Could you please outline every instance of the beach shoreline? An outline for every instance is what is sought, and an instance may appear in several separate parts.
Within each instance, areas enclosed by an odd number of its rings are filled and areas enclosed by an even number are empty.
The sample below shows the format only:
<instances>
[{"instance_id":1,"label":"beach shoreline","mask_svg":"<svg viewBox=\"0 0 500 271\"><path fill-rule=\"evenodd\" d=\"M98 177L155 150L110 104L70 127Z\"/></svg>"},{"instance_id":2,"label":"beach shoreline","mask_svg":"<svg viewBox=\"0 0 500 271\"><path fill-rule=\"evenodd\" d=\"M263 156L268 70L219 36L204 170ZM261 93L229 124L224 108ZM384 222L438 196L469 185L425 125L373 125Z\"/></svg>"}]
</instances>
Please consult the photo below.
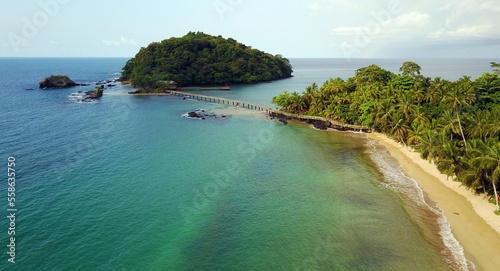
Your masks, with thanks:
<instances>
[{"instance_id":1,"label":"beach shoreline","mask_svg":"<svg viewBox=\"0 0 500 271\"><path fill-rule=\"evenodd\" d=\"M398 161L404 173L414 179L433 200L437 202L439 207L450 224L453 234L463 247L467 259L473 262L477 270L498 270L500 263L500 258L498 254L500 250L500 216L494 215L495 206L486 200L484 195L476 195L458 182L454 181L438 171L435 165L421 158L419 153L415 152L410 147L405 147L384 135L379 133L367 133L368 139L376 141L387 149L390 155Z\"/></svg>"}]
</instances>

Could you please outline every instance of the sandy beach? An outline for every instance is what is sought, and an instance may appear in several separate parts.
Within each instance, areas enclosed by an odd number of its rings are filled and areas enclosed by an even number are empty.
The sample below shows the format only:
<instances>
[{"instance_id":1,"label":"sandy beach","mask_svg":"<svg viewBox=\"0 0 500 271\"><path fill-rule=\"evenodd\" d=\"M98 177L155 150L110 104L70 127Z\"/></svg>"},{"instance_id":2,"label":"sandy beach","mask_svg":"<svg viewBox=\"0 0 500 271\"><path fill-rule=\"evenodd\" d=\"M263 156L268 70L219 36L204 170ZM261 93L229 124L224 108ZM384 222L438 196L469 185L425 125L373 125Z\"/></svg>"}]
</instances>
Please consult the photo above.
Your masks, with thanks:
<instances>
[{"instance_id":1,"label":"sandy beach","mask_svg":"<svg viewBox=\"0 0 500 271\"><path fill-rule=\"evenodd\" d=\"M429 196L437 202L451 226L452 231L455 237L464 248L467 259L473 262L477 270L500 270L500 216L493 214L496 206L488 202L484 195L476 195L458 182L454 181L438 171L435 165L421 158L419 153L413 151L411 148L402 146L395 141L380 133L366 134L371 139L386 147L391 155L398 160L404 173L415 179L418 184L426 191Z\"/></svg>"},{"instance_id":2,"label":"sandy beach","mask_svg":"<svg viewBox=\"0 0 500 271\"><path fill-rule=\"evenodd\" d=\"M267 115L265 111L262 111L254 110L246 108L231 106L224 105L221 107L217 108L213 110L215 114L219 115L236 116L249 116L262 117L266 117Z\"/></svg>"}]
</instances>

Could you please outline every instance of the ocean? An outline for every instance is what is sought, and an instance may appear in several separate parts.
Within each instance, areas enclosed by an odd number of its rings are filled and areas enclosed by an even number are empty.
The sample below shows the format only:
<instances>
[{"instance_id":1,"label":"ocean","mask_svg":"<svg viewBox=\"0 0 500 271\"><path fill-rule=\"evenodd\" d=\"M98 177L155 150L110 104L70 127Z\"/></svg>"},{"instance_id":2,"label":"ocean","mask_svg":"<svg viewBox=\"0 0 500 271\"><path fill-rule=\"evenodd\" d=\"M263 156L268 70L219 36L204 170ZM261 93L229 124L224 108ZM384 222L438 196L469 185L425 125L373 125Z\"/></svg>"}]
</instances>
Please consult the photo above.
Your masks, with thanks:
<instances>
[{"instance_id":1,"label":"ocean","mask_svg":"<svg viewBox=\"0 0 500 271\"><path fill-rule=\"evenodd\" d=\"M474 268L463 256L463 249L454 238L439 208L412 179L404 175L396 162L385 149L370 141L363 134L315 130L304 124L292 123L286 126L259 114L245 114L242 108L235 110L223 105L171 96L133 96L125 93L133 88L120 84L106 89L101 100L88 103L79 102L79 92L93 90L95 82L117 79L127 58L0 58L0 157L3 161L4 178L0 187L0 200L4 215L0 220L1 270L445 270ZM215 91L202 94L246 101L270 107L271 98L284 90L301 92L314 81L319 85L331 77L351 78L357 68L375 64L396 73L404 60L390 59L290 59L295 71L293 78L266 83L233 86L231 91ZM489 59L423 59L414 61L421 64L423 75L453 80L469 74L473 79L490 70ZM67 75L76 82L91 85L57 90L42 90L37 87L40 80L53 74ZM227 118L189 119L181 115L196 109L231 112ZM15 161L15 186L7 177L10 160ZM15 195L7 195L15 187Z\"/></svg>"}]
</instances>

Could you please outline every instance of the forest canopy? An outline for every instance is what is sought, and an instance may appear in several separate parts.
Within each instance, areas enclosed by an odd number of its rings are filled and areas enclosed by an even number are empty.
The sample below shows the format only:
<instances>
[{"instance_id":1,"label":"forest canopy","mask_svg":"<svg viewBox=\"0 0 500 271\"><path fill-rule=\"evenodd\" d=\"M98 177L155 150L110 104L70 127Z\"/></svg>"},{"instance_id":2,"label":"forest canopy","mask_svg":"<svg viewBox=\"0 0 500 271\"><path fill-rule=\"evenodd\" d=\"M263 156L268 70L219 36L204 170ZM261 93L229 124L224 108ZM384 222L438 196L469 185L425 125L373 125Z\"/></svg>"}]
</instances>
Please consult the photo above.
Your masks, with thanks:
<instances>
[{"instance_id":1,"label":"forest canopy","mask_svg":"<svg viewBox=\"0 0 500 271\"><path fill-rule=\"evenodd\" d=\"M293 71L289 60L280 55L274 56L238 42L231 38L226 39L220 36L215 37L201 32L190 32L183 37L166 39L160 42L154 42L145 48L141 48L134 58L128 60L123 68L121 80L130 80L134 87L145 89L154 89L158 87L158 82L165 81L174 81L181 86L225 84L226 83L250 83L273 80L291 77Z\"/></svg>"}]
</instances>

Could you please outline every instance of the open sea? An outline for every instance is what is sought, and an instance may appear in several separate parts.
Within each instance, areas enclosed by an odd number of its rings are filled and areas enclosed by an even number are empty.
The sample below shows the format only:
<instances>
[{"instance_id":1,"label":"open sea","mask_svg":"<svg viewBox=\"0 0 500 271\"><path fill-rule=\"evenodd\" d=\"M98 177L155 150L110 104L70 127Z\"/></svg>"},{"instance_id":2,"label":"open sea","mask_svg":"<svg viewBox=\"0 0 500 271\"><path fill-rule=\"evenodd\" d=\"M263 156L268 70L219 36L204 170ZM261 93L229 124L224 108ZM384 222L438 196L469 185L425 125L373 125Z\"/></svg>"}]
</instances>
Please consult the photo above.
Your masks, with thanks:
<instances>
[{"instance_id":1,"label":"open sea","mask_svg":"<svg viewBox=\"0 0 500 271\"><path fill-rule=\"evenodd\" d=\"M172 96L134 96L125 94L133 88L121 85L106 89L101 100L83 104L77 99L79 91L93 90L95 82L118 78L126 58L0 58L0 154L2 177L0 189L0 270L466 270L475 268L466 259L439 208L412 179L402 174L398 164L385 150L359 133L317 131L304 124L292 123L286 126L265 116L240 114L240 108L226 118L200 120L181 117L188 111L202 109L217 112L227 106ZM201 93L270 106L271 98L284 90L301 92L314 81L320 85L331 77L350 78L356 69L373 64L397 73L404 60L382 59L291 59L295 77L270 83L235 86L230 90ZM422 66L423 75L453 80L469 74L473 79L490 70L489 59L423 59L414 61ZM56 90L40 90L37 83L51 74L67 75L76 82L92 85ZM15 195L8 195L8 160L15 160ZM15 263L8 262L11 257L14 246Z\"/></svg>"}]
</instances>

